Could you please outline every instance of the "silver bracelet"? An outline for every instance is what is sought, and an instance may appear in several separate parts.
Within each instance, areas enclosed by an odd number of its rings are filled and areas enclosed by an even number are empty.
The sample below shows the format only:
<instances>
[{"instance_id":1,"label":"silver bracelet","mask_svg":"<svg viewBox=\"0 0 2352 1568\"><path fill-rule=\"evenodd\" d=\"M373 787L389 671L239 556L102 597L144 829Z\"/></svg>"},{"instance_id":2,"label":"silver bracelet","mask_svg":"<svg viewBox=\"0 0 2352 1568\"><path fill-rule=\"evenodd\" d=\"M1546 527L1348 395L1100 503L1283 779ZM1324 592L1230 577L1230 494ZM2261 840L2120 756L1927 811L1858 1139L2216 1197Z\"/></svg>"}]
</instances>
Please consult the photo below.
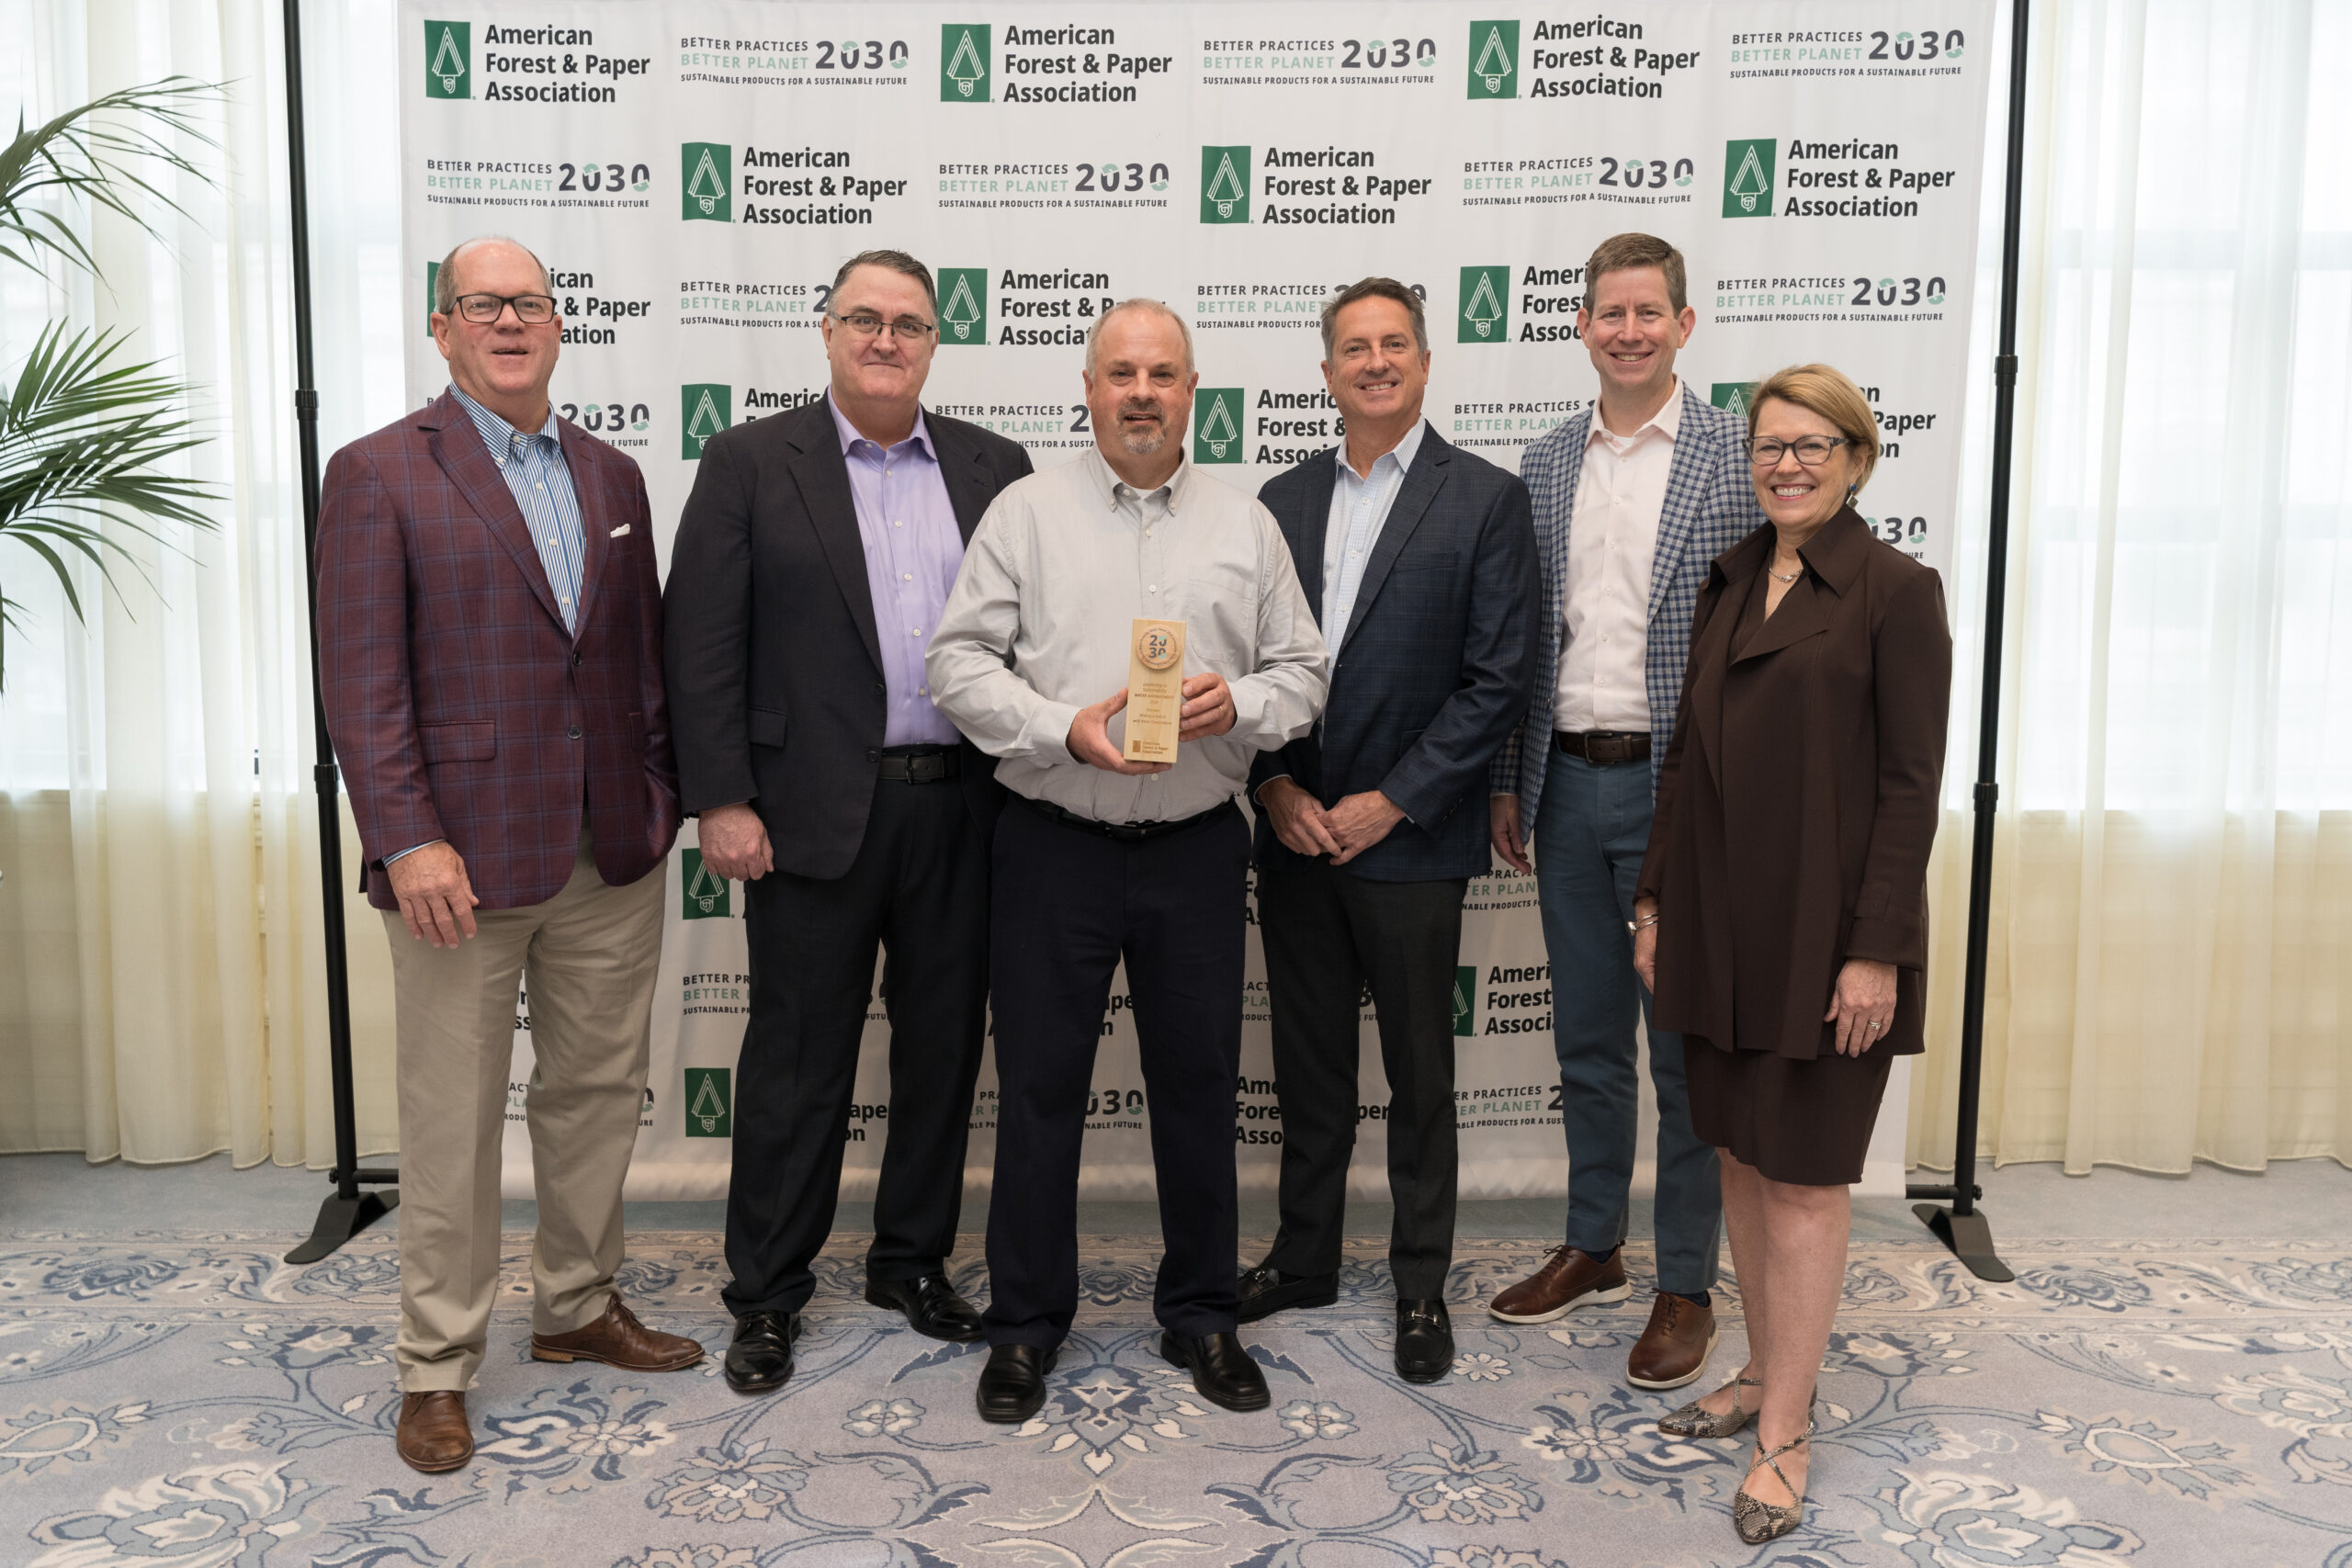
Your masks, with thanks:
<instances>
[{"instance_id":1,"label":"silver bracelet","mask_svg":"<svg viewBox=\"0 0 2352 1568\"><path fill-rule=\"evenodd\" d=\"M1657 925L1661 918L1660 914L1653 913L1638 920L1629 920L1624 923L1629 933L1637 933L1642 930Z\"/></svg>"}]
</instances>

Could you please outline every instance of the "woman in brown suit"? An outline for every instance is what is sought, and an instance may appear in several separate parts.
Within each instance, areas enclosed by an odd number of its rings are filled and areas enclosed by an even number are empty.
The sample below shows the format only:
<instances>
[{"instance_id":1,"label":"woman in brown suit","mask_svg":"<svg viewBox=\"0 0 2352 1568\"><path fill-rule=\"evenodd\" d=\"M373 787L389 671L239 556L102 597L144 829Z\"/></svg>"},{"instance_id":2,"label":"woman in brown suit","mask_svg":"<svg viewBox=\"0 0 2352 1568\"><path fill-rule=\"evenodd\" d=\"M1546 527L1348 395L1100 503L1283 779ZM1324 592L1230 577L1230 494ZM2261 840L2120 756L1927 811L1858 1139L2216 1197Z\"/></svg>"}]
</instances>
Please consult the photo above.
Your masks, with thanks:
<instances>
[{"instance_id":1,"label":"woman in brown suit","mask_svg":"<svg viewBox=\"0 0 2352 1568\"><path fill-rule=\"evenodd\" d=\"M1715 560L1695 607L1691 651L1635 902L1635 967L1655 991L1655 1025L1683 1032L1693 1129L1720 1151L1724 1213L1748 1331L1749 1360L1735 1381L1660 1422L1674 1435L1727 1437L1756 1421L1758 1450L1732 1510L1741 1539L1754 1544L1787 1533L1802 1520L1815 1387L1839 1299L1850 1220L1850 1184L1859 1179L1893 1055L1922 1051L1927 865L1938 820L1952 650L1938 574L1875 537L1851 505L1879 455L1875 422L1863 394L1839 371L1816 364L1781 371L1750 395L1751 479L1769 523Z\"/></svg>"}]
</instances>

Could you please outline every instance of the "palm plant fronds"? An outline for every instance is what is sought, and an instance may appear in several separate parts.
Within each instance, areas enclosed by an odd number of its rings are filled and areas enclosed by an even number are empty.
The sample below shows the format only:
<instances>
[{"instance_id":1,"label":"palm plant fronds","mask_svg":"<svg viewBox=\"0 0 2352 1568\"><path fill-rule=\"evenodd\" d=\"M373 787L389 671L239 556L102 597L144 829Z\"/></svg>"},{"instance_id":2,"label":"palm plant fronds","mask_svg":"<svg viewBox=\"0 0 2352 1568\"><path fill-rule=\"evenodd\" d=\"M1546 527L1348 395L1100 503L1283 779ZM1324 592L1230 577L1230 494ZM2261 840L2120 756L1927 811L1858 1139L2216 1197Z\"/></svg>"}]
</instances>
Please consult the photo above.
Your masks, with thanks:
<instances>
[{"instance_id":1,"label":"palm plant fronds","mask_svg":"<svg viewBox=\"0 0 2352 1568\"><path fill-rule=\"evenodd\" d=\"M75 555L94 564L110 587L118 564L140 570L138 557L102 523L171 546L164 525L211 528L215 521L199 508L216 495L204 482L158 471L159 467L206 440L179 405L186 389L152 362L113 364L123 334L53 324L41 331L14 386L0 395L0 539L19 542L48 563L77 620L85 614L69 563ZM20 604L0 596L0 635L19 624ZM0 682L5 682L5 642L0 642Z\"/></svg>"},{"instance_id":2,"label":"palm plant fronds","mask_svg":"<svg viewBox=\"0 0 2352 1568\"><path fill-rule=\"evenodd\" d=\"M141 202L144 197L185 217L187 211L159 182L182 174L209 183L209 176L178 150L174 139L185 136L209 145L219 144L197 121L197 107L219 96L221 87L178 75L102 96L28 130L20 113L18 130L0 156L0 257L41 271L43 254L55 254L96 276L96 258L73 223L72 202L55 202L55 197L79 197L118 214L162 240Z\"/></svg>"}]
</instances>

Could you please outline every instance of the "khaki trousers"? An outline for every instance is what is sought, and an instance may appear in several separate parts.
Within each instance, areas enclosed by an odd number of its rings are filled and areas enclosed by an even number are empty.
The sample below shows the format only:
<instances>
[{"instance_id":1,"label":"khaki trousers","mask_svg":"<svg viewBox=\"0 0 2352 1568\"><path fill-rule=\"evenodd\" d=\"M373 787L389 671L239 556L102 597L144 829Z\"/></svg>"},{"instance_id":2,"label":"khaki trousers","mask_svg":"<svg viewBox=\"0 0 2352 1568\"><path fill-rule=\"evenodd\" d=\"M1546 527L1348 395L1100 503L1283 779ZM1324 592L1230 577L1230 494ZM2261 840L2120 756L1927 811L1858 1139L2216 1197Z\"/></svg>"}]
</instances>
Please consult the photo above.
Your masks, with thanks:
<instances>
[{"instance_id":1,"label":"khaki trousers","mask_svg":"<svg viewBox=\"0 0 2352 1568\"><path fill-rule=\"evenodd\" d=\"M552 900L527 908L474 911L479 933L451 951L413 939L397 910L384 913L395 976L398 1098L401 1144L399 1224L402 1314L394 1355L402 1391L466 1390L483 1358L500 1259L502 1146L510 1078L518 983L527 970L536 1067L526 1102L539 1218L532 1265L535 1333L558 1335L587 1325L605 1313L624 1252L621 1192L636 1139L648 1066L650 1013L660 958L664 874L660 868L628 887L604 884L584 839L569 883Z\"/></svg>"}]
</instances>

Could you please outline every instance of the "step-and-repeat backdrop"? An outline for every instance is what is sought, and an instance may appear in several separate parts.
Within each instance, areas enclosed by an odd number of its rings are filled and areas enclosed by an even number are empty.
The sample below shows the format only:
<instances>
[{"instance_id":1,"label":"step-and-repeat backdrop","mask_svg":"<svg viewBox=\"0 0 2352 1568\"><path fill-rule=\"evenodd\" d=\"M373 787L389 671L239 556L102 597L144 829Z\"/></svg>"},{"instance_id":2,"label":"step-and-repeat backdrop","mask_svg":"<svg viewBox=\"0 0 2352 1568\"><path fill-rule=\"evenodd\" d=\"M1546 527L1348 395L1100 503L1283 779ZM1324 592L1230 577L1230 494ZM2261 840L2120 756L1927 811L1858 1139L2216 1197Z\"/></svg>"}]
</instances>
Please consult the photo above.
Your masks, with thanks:
<instances>
[{"instance_id":1,"label":"step-and-repeat backdrop","mask_svg":"<svg viewBox=\"0 0 2352 1568\"><path fill-rule=\"evenodd\" d=\"M1601 238L1636 228L1668 237L1685 253L1697 327L1679 366L1694 390L1735 409L1758 378L1792 362L1829 361L1866 388L1887 448L1862 507L1878 535L1943 569L1950 563L1992 27L1990 1L1666 4L1612 0L1558 9L1460 5L490 4L403 0L401 135L409 393L421 404L447 380L424 323L437 257L469 235L510 234L548 262L567 324L553 393L560 412L641 464L664 549L710 434L820 398L828 378L817 326L838 263L867 247L909 249L936 272L942 332L925 402L1024 442L1041 468L1073 459L1090 442L1079 382L1084 332L1109 302L1137 294L1167 300L1193 325L1201 379L1191 441L1204 470L1247 490L1334 443L1335 412L1319 375L1318 302L1369 272L1404 279L1426 298L1434 358L1427 415L1447 438L1502 466L1594 396L1594 374L1573 321L1587 255ZM1566 1190L1550 976L1530 879L1504 873L1472 883L1455 1002L1464 1195L1522 1196ZM689 826L671 866L670 918L632 1197L707 1197L725 1190L746 987L741 892L702 865ZM1143 1197L1152 1190L1144 1092L1123 979L1103 1021L1083 1182L1091 1197ZM1263 982L1253 941L1235 1150L1246 1190L1271 1191L1281 1150ZM888 1132L884 1015L876 1001L846 1135L844 1194L869 1196ZM1384 1191L1384 1081L1366 1049L1356 1188ZM530 1190L520 1105L532 1066L525 998L506 1156L509 1191ZM1899 1191L1904 1078L1896 1076L1868 1185ZM972 1177L986 1183L996 1129L992 1069L972 1111Z\"/></svg>"}]
</instances>

